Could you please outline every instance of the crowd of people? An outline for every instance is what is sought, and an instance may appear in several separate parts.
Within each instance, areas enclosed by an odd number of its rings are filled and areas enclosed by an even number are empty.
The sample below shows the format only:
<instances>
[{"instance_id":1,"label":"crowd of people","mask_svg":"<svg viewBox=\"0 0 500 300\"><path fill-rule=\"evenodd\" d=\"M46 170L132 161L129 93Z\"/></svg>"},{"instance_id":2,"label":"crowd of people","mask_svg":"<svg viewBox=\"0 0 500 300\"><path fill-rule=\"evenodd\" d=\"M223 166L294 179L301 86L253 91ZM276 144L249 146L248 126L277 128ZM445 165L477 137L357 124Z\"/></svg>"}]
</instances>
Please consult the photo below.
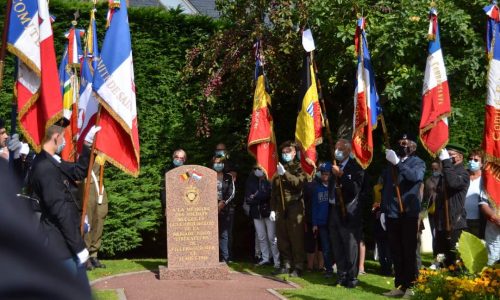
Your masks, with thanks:
<instances>
[{"instance_id":1,"label":"crowd of people","mask_svg":"<svg viewBox=\"0 0 500 300\"><path fill-rule=\"evenodd\" d=\"M367 172L359 165L351 153L351 141L340 138L335 145L333 161L318 162L317 173L311 177L303 171L297 157L298 151L294 142L286 141L280 145L280 161L277 165L277 174L268 179L262 166L255 164L246 181L243 206L255 229L255 253L258 258L256 266L273 265L273 275L284 274L298 278L317 265L327 279L336 278L332 284L353 288L358 285L358 276L364 273L365 246L363 240L363 223L372 224L381 273L395 276L394 289L384 294L390 297L410 297L420 266L420 237L423 227L423 217L428 214L433 241L432 245L435 262L430 268L446 267L457 263L456 245L463 231L467 231L484 240L488 251L488 264L492 265L500 260L500 215L483 190L481 176L482 152L478 150L467 151L464 147L450 143L430 165L431 175L425 180L426 163L416 155L417 144L414 136L403 134L392 149L385 149L386 166L373 187ZM89 165L90 145L99 127L93 127L86 136L83 151L76 162L66 162L59 156L66 143L62 127L54 125L47 129L40 153L33 155L17 135L8 136L4 122L0 119L0 159L2 169L11 169L14 184L9 187L36 212L35 217L41 243L69 274L83 285L89 286L85 270L105 267L96 257L100 246L104 219L107 212L107 196L99 178L104 162L97 155L92 177L86 224L87 233L82 237L80 225L82 189ZM210 165L217 174L217 187L220 261L231 262L237 171L223 143L216 145ZM188 154L182 149L176 149L172 156L172 165L164 171L186 164ZM362 212L367 205L371 206L373 219L364 219ZM165 185L160 199L165 212Z\"/></svg>"},{"instance_id":2,"label":"crowd of people","mask_svg":"<svg viewBox=\"0 0 500 300\"><path fill-rule=\"evenodd\" d=\"M386 149L387 164L373 187L367 172L361 168L351 153L352 143L346 139L339 139L335 145L334 161L318 162L317 173L311 177L304 173L297 158L298 149L293 141L286 141L280 145L281 162L277 166L277 174L268 180L263 168L255 163L245 183L243 210L253 221L255 232L255 254L257 258L256 266L274 265L273 275L288 274L293 277L300 277L305 272L312 271L315 265L324 272L325 278L336 278L332 284L352 288L358 285L358 276L364 273L365 246L363 240L363 222L372 225L381 274L395 276L394 289L383 295L391 297L412 297L412 288L421 267L420 244L424 217L428 214L433 240L433 255L444 259L436 261L430 268L446 267L457 263L456 245L462 232L466 230L485 240L487 246L490 265L500 260L500 218L495 208L484 193L481 182L482 152L477 150L471 151L464 162L467 150L461 146L450 143L431 164L431 175L425 180L426 163L416 155L417 144L414 136L403 134L392 149ZM219 233L220 261L229 262L231 255L231 238L233 229L235 182L237 173L224 145L218 143L210 166L217 172L217 183L219 214ZM179 149L173 153L173 167L183 165L186 159L186 151ZM372 219L364 219L362 212L365 206L372 206Z\"/></svg>"}]
</instances>

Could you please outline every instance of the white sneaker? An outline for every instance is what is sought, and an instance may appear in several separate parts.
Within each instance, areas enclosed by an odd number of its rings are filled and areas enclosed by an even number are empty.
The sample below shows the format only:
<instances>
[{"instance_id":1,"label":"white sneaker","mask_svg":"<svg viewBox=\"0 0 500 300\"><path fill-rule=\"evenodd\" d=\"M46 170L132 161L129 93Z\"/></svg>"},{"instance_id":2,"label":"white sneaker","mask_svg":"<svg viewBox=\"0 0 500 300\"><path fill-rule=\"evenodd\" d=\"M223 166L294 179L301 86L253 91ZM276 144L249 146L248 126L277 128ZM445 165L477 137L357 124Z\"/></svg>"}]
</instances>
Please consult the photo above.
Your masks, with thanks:
<instances>
[{"instance_id":1,"label":"white sneaker","mask_svg":"<svg viewBox=\"0 0 500 300\"><path fill-rule=\"evenodd\" d=\"M414 294L413 290L409 288L407 289L406 290L402 298L405 299L409 299L413 298Z\"/></svg>"},{"instance_id":2,"label":"white sneaker","mask_svg":"<svg viewBox=\"0 0 500 300\"><path fill-rule=\"evenodd\" d=\"M385 296L390 297L394 297L394 298L403 296L404 294L405 296L405 292L397 288L395 289L390 291L382 294Z\"/></svg>"}]
</instances>

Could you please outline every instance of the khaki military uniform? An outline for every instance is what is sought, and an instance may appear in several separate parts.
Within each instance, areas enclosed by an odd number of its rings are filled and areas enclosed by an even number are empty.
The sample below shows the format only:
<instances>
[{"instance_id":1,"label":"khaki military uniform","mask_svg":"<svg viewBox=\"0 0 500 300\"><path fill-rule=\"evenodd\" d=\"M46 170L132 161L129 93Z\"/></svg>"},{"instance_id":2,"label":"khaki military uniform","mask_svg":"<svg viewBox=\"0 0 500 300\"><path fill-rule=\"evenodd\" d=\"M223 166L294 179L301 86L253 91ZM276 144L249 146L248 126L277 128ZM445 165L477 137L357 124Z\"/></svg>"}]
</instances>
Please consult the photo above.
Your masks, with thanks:
<instances>
[{"instance_id":1,"label":"khaki military uniform","mask_svg":"<svg viewBox=\"0 0 500 300\"><path fill-rule=\"evenodd\" d=\"M100 198L98 193L99 185L99 177L101 165L94 163L93 172L87 206L87 212L88 222L90 226L90 231L84 235L84 240L87 248L90 254L90 257L96 257L101 246L103 229L105 219L108 213L108 200L105 188L102 188L102 195ZM82 183L82 194L83 196L84 185Z\"/></svg>"},{"instance_id":2,"label":"khaki military uniform","mask_svg":"<svg viewBox=\"0 0 500 300\"><path fill-rule=\"evenodd\" d=\"M282 259L282 266L286 268L293 267L301 271L303 270L303 265L306 258L304 244L304 215L303 186L307 180L306 174L302 170L298 162L292 162L285 165L286 173L281 176L276 175L272 181L271 206L271 210L276 212L276 234L280 255ZM281 191L283 192L284 208L283 210ZM280 177L281 179L281 188L280 185Z\"/></svg>"}]
</instances>

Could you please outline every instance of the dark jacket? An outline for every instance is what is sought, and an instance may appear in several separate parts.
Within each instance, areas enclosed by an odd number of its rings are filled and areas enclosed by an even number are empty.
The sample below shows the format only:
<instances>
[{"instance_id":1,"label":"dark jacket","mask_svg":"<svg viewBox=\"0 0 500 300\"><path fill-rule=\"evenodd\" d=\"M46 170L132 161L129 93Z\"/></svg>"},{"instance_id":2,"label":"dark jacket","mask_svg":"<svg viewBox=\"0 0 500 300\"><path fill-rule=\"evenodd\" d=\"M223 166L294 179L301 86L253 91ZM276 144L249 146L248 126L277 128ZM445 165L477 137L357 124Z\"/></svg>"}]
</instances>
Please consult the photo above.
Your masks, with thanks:
<instances>
[{"instance_id":1,"label":"dark jacket","mask_svg":"<svg viewBox=\"0 0 500 300\"><path fill-rule=\"evenodd\" d=\"M271 188L271 184L268 180L264 179L260 179L256 176L254 174L250 174L246 181L245 192L245 202L249 205L250 209L250 216L254 219L258 219L265 218L269 217L270 213L270 204Z\"/></svg>"},{"instance_id":2,"label":"dark jacket","mask_svg":"<svg viewBox=\"0 0 500 300\"><path fill-rule=\"evenodd\" d=\"M34 158L30 178L30 186L32 190L32 195L39 199L41 211L40 228L41 235L44 243L55 256L60 259L67 259L73 257L85 248L85 244L80 232L81 205L78 196L78 187L76 181L83 180L86 176L89 163L90 150L86 147L84 147L77 163L59 162L52 157L48 152L43 151Z\"/></svg>"},{"instance_id":3,"label":"dark jacket","mask_svg":"<svg viewBox=\"0 0 500 300\"><path fill-rule=\"evenodd\" d=\"M420 187L423 181L426 167L424 162L418 156L410 156L404 161L400 161L395 167L398 181L405 215L409 217L418 217L420 210L421 195L420 194ZM383 170L382 176L383 180L381 212L386 214L387 217L392 218L400 218L400 211L395 186L393 185L392 170L392 164Z\"/></svg>"},{"instance_id":4,"label":"dark jacket","mask_svg":"<svg viewBox=\"0 0 500 300\"><path fill-rule=\"evenodd\" d=\"M314 195L314 191L317 184L320 184L320 179L315 176L314 175L314 179L310 182L306 182L304 185L303 192L304 210L305 222L311 224L312 222L312 204Z\"/></svg>"},{"instance_id":5,"label":"dark jacket","mask_svg":"<svg viewBox=\"0 0 500 300\"><path fill-rule=\"evenodd\" d=\"M470 176L462 164L454 165L451 161L451 159L442 160L442 171L445 184L446 185L438 187L439 194L436 200L436 211L434 216L435 218L437 230L446 230L445 207L444 203L445 193L444 189L446 188L446 193L448 197L448 203L450 223L451 230L467 228L466 218L465 201L466 194L470 183Z\"/></svg>"},{"instance_id":6,"label":"dark jacket","mask_svg":"<svg viewBox=\"0 0 500 300\"><path fill-rule=\"evenodd\" d=\"M222 183L221 185L217 184L218 197L218 201L224 201L226 205L225 206L222 210L221 213L227 213L229 210L229 205L230 203L233 199L235 195L235 188L234 181L232 175L228 173L224 173L223 176Z\"/></svg>"},{"instance_id":7,"label":"dark jacket","mask_svg":"<svg viewBox=\"0 0 500 300\"><path fill-rule=\"evenodd\" d=\"M349 158L343 170L342 176L337 179L338 186L341 189L346 212L346 217L344 221L351 223L357 223L361 224L362 199L362 195L365 179L365 172L354 159ZM334 208L340 217L341 213L341 209L338 195L335 189L335 177L332 177L333 184L330 184L330 198L335 198L335 204Z\"/></svg>"}]
</instances>

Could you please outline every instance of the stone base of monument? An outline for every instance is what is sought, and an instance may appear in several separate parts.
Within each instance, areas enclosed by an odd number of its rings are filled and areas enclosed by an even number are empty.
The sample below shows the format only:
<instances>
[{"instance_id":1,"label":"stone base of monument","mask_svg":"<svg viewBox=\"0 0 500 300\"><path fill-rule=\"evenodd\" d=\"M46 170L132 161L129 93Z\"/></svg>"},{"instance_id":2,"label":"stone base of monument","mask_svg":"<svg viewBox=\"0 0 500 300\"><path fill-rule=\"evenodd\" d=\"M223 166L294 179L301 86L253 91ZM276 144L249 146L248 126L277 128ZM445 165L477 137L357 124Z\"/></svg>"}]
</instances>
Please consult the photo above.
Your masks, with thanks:
<instances>
[{"instance_id":1,"label":"stone base of monument","mask_svg":"<svg viewBox=\"0 0 500 300\"><path fill-rule=\"evenodd\" d=\"M224 262L219 265L214 267L201 268L179 269L170 269L166 266L159 266L159 280L194 280L198 279L205 280L229 280L229 268Z\"/></svg>"}]
</instances>

